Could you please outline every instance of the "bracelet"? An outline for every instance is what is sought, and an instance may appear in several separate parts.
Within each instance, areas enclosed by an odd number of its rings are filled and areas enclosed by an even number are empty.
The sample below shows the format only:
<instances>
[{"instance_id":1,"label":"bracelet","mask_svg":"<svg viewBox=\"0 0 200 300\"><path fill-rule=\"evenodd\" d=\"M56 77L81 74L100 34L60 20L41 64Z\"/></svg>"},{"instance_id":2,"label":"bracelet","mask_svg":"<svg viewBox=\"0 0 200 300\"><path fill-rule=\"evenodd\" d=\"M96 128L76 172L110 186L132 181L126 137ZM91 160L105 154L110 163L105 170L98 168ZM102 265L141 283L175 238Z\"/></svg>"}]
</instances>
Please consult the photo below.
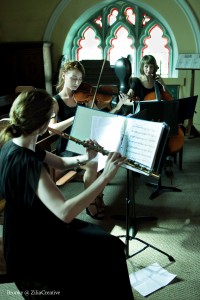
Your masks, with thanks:
<instances>
[{"instance_id":1,"label":"bracelet","mask_svg":"<svg viewBox=\"0 0 200 300\"><path fill-rule=\"evenodd\" d=\"M81 162L80 162L79 158L75 159L77 160L77 165L80 167L81 166Z\"/></svg>"},{"instance_id":2,"label":"bracelet","mask_svg":"<svg viewBox=\"0 0 200 300\"><path fill-rule=\"evenodd\" d=\"M85 165L87 162L83 162L81 163L79 159L80 156L79 155L77 159L76 157L78 167Z\"/></svg>"}]
</instances>

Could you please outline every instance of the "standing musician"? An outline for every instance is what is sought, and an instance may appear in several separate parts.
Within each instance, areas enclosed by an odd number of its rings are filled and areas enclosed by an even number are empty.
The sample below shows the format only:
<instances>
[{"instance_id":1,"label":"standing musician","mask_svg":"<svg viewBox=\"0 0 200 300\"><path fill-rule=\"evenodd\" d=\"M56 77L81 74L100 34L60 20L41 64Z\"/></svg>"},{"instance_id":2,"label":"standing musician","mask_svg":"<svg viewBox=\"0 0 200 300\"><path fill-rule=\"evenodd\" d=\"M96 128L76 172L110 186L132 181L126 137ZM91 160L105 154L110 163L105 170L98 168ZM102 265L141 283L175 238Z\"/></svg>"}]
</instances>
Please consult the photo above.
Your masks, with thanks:
<instances>
[{"instance_id":1,"label":"standing musician","mask_svg":"<svg viewBox=\"0 0 200 300\"><path fill-rule=\"evenodd\" d=\"M80 62L76 61L69 61L62 64L61 69L60 69L58 82L56 86L57 94L53 97L57 100L54 106L55 118L51 120L50 127L58 130L63 131L68 134L70 133L72 123L73 123L75 113L78 105L84 105L90 108L93 101L90 96L90 101L84 101L84 99L77 101L78 95L78 89L81 84L83 80L85 75L85 71L83 66ZM103 199L103 191L101 191L94 201L89 205L86 211L89 216L95 219L102 220L105 215L105 205ZM80 168L85 170L83 179L85 188L89 187L99 175L97 171L97 162L91 161L80 167ZM58 143L57 150L57 154L61 156L73 156L77 154L75 154L66 150L67 145L68 141L64 138L60 138ZM118 104L109 112L113 113L118 112L126 101L128 96L124 94L120 94ZM97 105L94 102L93 108L98 109ZM86 89L85 94L85 99L88 92Z\"/></svg>"},{"instance_id":2,"label":"standing musician","mask_svg":"<svg viewBox=\"0 0 200 300\"><path fill-rule=\"evenodd\" d=\"M151 55L146 55L141 59L140 66L140 74L141 74L139 78L136 77L131 79L130 88L127 93L132 99L136 99L141 101L144 100L150 100L157 99L156 89L158 86L158 91L162 100L172 100L172 97L167 90L166 86L163 80L160 75L156 74L156 73L159 68L157 64L156 59ZM167 150L167 155L171 155L171 154L175 153L181 149L184 143L184 134L181 128L179 126L178 130L178 134L170 137L168 141ZM130 101L128 101L124 104L130 105Z\"/></svg>"}]
</instances>

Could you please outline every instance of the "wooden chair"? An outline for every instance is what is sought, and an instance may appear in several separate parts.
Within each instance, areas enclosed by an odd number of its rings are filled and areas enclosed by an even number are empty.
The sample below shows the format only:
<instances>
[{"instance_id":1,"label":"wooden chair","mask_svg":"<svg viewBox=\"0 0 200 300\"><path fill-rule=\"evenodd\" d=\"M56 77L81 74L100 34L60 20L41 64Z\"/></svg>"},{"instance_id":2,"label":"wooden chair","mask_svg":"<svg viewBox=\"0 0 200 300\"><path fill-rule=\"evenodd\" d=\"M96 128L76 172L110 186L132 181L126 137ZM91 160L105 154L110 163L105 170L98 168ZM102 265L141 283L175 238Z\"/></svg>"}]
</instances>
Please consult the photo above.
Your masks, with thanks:
<instances>
[{"instance_id":1,"label":"wooden chair","mask_svg":"<svg viewBox=\"0 0 200 300\"><path fill-rule=\"evenodd\" d=\"M35 90L35 87L31 86L17 86L15 89L15 93L21 93L23 91L28 91Z\"/></svg>"},{"instance_id":2,"label":"wooden chair","mask_svg":"<svg viewBox=\"0 0 200 300\"><path fill-rule=\"evenodd\" d=\"M79 172L75 170L64 171L56 170L53 168L49 168L49 172L53 180L56 184L57 186L61 186L70 181L77 175L78 175ZM51 135L47 133L48 134L45 134L43 138L37 142L38 145L44 149L53 153L55 153L56 149L56 145L58 138L58 136L53 134Z\"/></svg>"}]
</instances>

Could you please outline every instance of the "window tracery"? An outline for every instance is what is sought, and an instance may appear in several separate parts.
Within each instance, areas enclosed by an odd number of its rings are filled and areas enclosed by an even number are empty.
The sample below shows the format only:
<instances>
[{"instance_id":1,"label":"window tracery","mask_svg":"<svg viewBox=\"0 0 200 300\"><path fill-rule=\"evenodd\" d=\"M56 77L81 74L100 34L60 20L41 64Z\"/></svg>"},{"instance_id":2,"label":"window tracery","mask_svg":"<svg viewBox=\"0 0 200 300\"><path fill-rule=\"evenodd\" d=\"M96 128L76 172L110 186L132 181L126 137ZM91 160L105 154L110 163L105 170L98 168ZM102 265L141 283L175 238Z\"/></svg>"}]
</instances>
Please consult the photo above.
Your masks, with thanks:
<instances>
[{"instance_id":1,"label":"window tracery","mask_svg":"<svg viewBox=\"0 0 200 300\"><path fill-rule=\"evenodd\" d=\"M134 4L128 1L116 1L95 12L77 31L76 37L73 42L72 53L72 57L77 60L90 59L106 59L110 61L111 66L114 66L116 61L121 57L129 57L132 63L133 76L137 76L139 72L139 62L143 55L148 54L154 55L159 65L159 73L164 77L170 77L171 73L172 57L172 48L170 36L164 26L153 14Z\"/></svg>"}]
</instances>

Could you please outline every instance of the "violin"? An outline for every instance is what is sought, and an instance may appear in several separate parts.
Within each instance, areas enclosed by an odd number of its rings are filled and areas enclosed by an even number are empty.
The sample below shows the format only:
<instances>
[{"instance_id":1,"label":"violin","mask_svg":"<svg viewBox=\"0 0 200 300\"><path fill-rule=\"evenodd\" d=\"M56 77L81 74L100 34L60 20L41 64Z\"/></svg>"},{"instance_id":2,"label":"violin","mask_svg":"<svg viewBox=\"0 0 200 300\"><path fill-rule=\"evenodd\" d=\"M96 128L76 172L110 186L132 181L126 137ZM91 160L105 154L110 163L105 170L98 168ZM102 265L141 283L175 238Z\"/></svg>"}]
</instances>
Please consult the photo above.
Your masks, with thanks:
<instances>
[{"instance_id":1,"label":"violin","mask_svg":"<svg viewBox=\"0 0 200 300\"><path fill-rule=\"evenodd\" d=\"M83 82L75 92L75 98L77 102L82 104L87 103L89 103L93 101L95 96L95 101L94 101L97 107L101 110L107 108L109 111L111 108L111 103L114 96L117 95L117 92L114 87L106 86L100 86L96 92L95 88L88 83L87 82Z\"/></svg>"},{"instance_id":2,"label":"violin","mask_svg":"<svg viewBox=\"0 0 200 300\"><path fill-rule=\"evenodd\" d=\"M83 82L75 93L75 98L77 102L86 103L87 103L91 102L89 107L93 108L94 104L95 103L98 108L99 109L108 108L110 111L111 109L110 103L112 99L114 93L113 88L107 87L100 87L99 89L100 84L100 80L103 70L106 61L106 57L103 62L103 63L96 87L95 88L93 87L89 84L85 82Z\"/></svg>"},{"instance_id":3,"label":"violin","mask_svg":"<svg viewBox=\"0 0 200 300\"><path fill-rule=\"evenodd\" d=\"M82 82L78 88L74 93L74 94L76 101L82 104L87 103L93 99L93 97L92 99L94 93L93 93L92 89L93 89L91 85L90 84L86 82Z\"/></svg>"},{"instance_id":4,"label":"violin","mask_svg":"<svg viewBox=\"0 0 200 300\"><path fill-rule=\"evenodd\" d=\"M184 144L184 133L180 126L178 126L178 134L173 136L169 137L168 144L168 152L171 154L180 151ZM162 99L162 100L171 101L173 100L173 97L168 92L164 91L160 91L157 84L156 80L154 80L155 92L151 92L145 96L144 100L153 100L157 99L158 101ZM155 85L157 85L157 89L156 87ZM159 96L157 95L159 92Z\"/></svg>"},{"instance_id":5,"label":"violin","mask_svg":"<svg viewBox=\"0 0 200 300\"><path fill-rule=\"evenodd\" d=\"M110 110L118 103L119 99L118 97L119 95L118 87L105 86L101 86L99 85L101 76L104 66L106 59L104 59L100 74L96 88L92 87L89 83L83 82L75 92L75 97L76 101L83 104L83 103L87 103L92 101L92 103L91 107L93 107L94 102L100 110L101 109L107 108ZM115 72L120 82L120 92L125 93L127 92L128 88L128 80L131 74L131 64L129 60L129 59L123 57L119 59L118 59L115 65ZM130 101L132 101L131 98Z\"/></svg>"}]
</instances>

